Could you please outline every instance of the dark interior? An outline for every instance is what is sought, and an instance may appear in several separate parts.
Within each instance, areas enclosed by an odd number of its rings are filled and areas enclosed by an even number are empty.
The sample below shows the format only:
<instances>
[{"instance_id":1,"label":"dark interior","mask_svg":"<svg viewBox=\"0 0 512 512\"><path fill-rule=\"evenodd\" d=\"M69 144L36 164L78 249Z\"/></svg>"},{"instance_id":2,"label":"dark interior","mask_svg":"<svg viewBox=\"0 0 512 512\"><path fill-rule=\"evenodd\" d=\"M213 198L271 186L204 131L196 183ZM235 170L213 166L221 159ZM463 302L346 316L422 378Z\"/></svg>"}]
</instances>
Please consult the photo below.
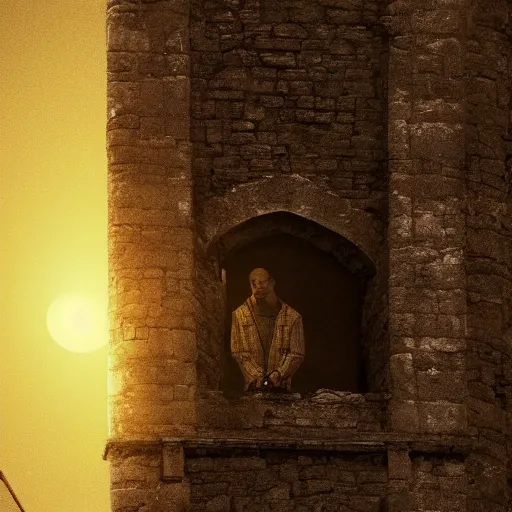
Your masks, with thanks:
<instances>
[{"instance_id":1,"label":"dark interior","mask_svg":"<svg viewBox=\"0 0 512 512\"><path fill-rule=\"evenodd\" d=\"M360 329L365 282L361 277L341 264L338 258L319 248L313 243L287 233L275 233L246 242L241 247L231 250L226 256L222 265L226 271L226 285L227 299L222 388L226 396L236 396L243 392L243 378L236 362L230 354L231 313L251 295L248 278L250 271L257 267L265 267L276 280L275 290L278 296L302 315L306 345L306 358L292 380L293 391L305 394L323 388L355 392L364 392L366 379L360 352Z\"/></svg>"}]
</instances>

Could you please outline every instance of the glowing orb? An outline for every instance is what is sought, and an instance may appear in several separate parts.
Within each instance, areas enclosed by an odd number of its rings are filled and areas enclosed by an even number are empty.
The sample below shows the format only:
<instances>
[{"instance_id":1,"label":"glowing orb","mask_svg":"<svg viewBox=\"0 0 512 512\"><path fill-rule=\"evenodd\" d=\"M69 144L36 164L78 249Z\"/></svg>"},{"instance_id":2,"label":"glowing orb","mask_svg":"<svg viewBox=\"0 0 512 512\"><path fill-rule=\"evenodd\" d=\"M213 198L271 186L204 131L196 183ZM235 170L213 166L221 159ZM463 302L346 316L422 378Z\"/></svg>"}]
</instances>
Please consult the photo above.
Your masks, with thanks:
<instances>
[{"instance_id":1,"label":"glowing orb","mask_svg":"<svg viewBox=\"0 0 512 512\"><path fill-rule=\"evenodd\" d=\"M52 338L62 347L73 352L82 353L96 350L108 343L108 321L106 301L83 296L66 294L58 297L50 306L47 313L47 327Z\"/></svg>"}]
</instances>

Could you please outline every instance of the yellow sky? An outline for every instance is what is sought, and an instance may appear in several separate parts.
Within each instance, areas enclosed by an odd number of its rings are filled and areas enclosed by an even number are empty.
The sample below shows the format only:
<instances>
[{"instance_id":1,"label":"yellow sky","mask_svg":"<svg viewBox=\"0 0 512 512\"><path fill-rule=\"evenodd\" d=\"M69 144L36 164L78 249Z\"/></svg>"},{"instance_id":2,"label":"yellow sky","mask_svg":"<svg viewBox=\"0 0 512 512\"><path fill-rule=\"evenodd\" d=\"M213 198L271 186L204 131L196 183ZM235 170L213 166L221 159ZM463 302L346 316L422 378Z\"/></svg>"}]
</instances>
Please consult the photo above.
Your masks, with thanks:
<instances>
[{"instance_id":1,"label":"yellow sky","mask_svg":"<svg viewBox=\"0 0 512 512\"><path fill-rule=\"evenodd\" d=\"M109 511L108 464L101 459L107 434L106 405L107 347L85 355L68 352L52 341L46 327L46 313L53 300L63 293L86 294L104 298L107 284L105 112L105 0L0 0L0 109L1 113L0 134L0 316L1 325L0 378L0 466L27 512L105 512Z\"/></svg>"}]
</instances>

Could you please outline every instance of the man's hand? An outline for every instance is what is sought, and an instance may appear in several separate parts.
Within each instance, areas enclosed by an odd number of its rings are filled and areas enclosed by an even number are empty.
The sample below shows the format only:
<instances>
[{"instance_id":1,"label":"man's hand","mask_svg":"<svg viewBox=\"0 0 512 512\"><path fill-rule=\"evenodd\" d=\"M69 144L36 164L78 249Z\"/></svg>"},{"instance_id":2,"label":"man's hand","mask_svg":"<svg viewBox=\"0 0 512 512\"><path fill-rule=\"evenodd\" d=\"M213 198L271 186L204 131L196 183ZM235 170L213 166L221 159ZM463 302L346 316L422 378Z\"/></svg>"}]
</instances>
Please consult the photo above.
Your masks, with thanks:
<instances>
[{"instance_id":1,"label":"man's hand","mask_svg":"<svg viewBox=\"0 0 512 512\"><path fill-rule=\"evenodd\" d=\"M269 387L273 388L277 388L281 386L281 374L276 370L269 374L267 378L269 382Z\"/></svg>"},{"instance_id":2,"label":"man's hand","mask_svg":"<svg viewBox=\"0 0 512 512\"><path fill-rule=\"evenodd\" d=\"M263 373L259 375L251 381L248 387L249 390L256 390L260 389L264 387L263 385L264 379Z\"/></svg>"}]
</instances>

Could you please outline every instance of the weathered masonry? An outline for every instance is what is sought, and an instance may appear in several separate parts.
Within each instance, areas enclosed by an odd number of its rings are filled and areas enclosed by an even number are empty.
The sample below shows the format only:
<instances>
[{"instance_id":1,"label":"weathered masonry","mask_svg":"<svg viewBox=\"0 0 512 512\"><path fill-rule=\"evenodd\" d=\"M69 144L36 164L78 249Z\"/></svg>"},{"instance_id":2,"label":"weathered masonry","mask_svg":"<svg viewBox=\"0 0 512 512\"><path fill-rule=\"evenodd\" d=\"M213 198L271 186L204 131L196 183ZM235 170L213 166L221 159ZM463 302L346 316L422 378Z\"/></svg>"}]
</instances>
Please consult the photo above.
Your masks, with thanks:
<instances>
[{"instance_id":1,"label":"weathered masonry","mask_svg":"<svg viewBox=\"0 0 512 512\"><path fill-rule=\"evenodd\" d=\"M108 119L111 352L109 370L110 438L105 452L111 467L112 511L264 512L269 511L416 512L506 512L512 505L511 423L512 399L512 250L511 241L512 125L512 5L506 0L108 0ZM240 374L229 352L230 313L248 296L247 274L262 265L276 276L279 295L303 315L307 354L290 395L243 394Z\"/></svg>"}]
</instances>

